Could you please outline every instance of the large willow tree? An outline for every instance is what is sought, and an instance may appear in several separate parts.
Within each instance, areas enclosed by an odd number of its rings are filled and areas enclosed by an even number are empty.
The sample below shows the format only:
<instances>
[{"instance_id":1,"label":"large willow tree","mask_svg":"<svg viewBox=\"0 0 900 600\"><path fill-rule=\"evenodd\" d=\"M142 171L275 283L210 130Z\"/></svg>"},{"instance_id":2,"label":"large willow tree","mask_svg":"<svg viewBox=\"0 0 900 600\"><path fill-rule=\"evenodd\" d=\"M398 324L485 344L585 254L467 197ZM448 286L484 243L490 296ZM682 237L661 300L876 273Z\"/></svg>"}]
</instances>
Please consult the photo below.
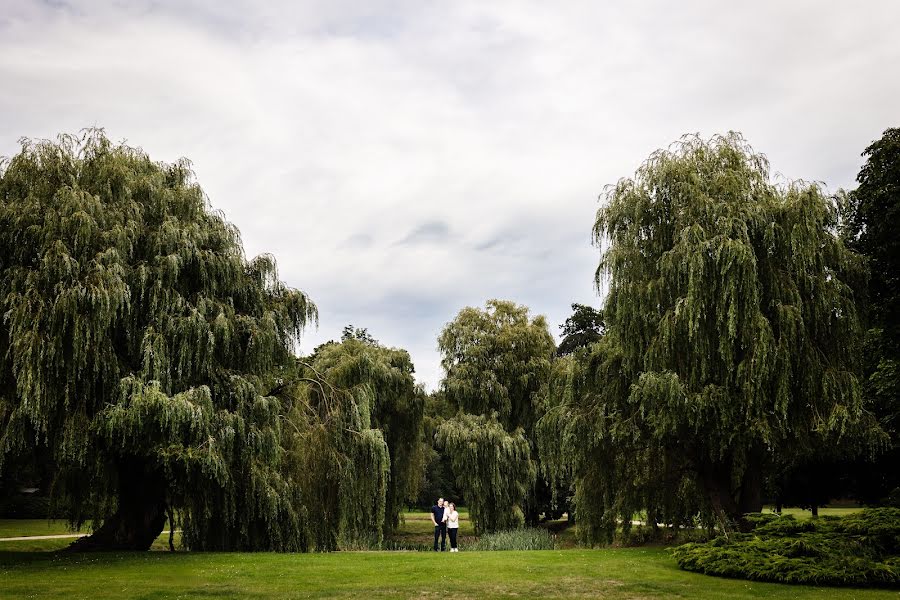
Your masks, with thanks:
<instances>
[{"instance_id":1,"label":"large willow tree","mask_svg":"<svg viewBox=\"0 0 900 600\"><path fill-rule=\"evenodd\" d=\"M169 164L154 162L141 150L111 143L99 130L80 136L61 136L56 142L23 140L21 151L4 164L0 178L0 400L0 466L7 457L47 447L58 476L54 492L75 524L92 518L99 527L75 546L84 549L147 549L174 513L181 515L185 542L191 547L209 549L301 549L304 537L298 492L286 476L282 445L284 405L282 378L302 329L317 313L306 295L279 282L274 261L269 255L246 260L237 229L210 208L186 161Z\"/></svg>"},{"instance_id":2,"label":"large willow tree","mask_svg":"<svg viewBox=\"0 0 900 600\"><path fill-rule=\"evenodd\" d=\"M465 308L445 327L438 340L446 375L441 386L448 401L459 410L458 416L445 422L435 436L447 453L460 487L469 503L471 514L477 531L491 531L521 526L533 488L539 460L531 435L544 409L546 388L555 346L542 315L531 319L527 308L507 301L489 300L485 309Z\"/></svg>"},{"instance_id":3,"label":"large willow tree","mask_svg":"<svg viewBox=\"0 0 900 600\"><path fill-rule=\"evenodd\" d=\"M407 503L415 499L424 474L423 422L425 393L414 381L414 367L407 351L382 346L367 336L360 337L346 336L341 343L329 343L319 347L306 365L311 372L308 382L320 376L343 393L336 398L341 403L341 410L333 410L333 416L315 419L327 428L328 421L354 415L351 422L342 424L339 429L352 432L345 443L332 445L344 457L329 467L321 444L310 444L307 450L313 460L325 460L319 467L341 474L333 491L335 501L329 511L340 516L323 547L391 533L399 525L401 512ZM323 396L323 389L310 383L306 388L310 406L319 407L334 394ZM329 477L314 476L304 489L312 489ZM312 511L328 506L327 501L323 504L309 502ZM308 429L310 422L303 414L298 414L304 424L300 429ZM307 468L303 471L308 474L315 471ZM366 486L377 483L371 490Z\"/></svg>"},{"instance_id":4,"label":"large willow tree","mask_svg":"<svg viewBox=\"0 0 900 600\"><path fill-rule=\"evenodd\" d=\"M744 512L759 511L765 467L780 459L810 456L828 445L844 444L847 449L867 418L857 377L860 329L853 291L862 279L861 261L836 236L836 207L817 185L798 183L773 185L765 157L753 151L737 133L705 140L688 136L671 148L654 153L633 176L609 189L594 226L594 238L604 249L596 281L608 276L609 292L604 309L607 331L601 342L580 354L556 388L556 406L541 424L545 448L563 442L566 452L547 455L558 467L574 469L579 530L590 542L610 537L618 519L628 523L636 510L647 509L651 520L678 524L699 510L708 522L736 522Z\"/></svg>"}]
</instances>

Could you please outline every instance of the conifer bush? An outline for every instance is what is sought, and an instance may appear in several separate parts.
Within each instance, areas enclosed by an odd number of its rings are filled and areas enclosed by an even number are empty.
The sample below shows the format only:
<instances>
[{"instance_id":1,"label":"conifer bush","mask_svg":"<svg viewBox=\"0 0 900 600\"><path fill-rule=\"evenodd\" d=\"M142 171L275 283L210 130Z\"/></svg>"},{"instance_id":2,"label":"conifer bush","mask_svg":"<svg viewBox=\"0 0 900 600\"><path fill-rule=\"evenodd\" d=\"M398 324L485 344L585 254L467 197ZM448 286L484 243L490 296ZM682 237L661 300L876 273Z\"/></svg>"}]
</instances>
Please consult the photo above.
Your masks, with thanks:
<instances>
[{"instance_id":1,"label":"conifer bush","mask_svg":"<svg viewBox=\"0 0 900 600\"><path fill-rule=\"evenodd\" d=\"M792 516L754 515L751 519L755 527L750 533L717 537L709 542L686 544L674 549L674 556L682 569L720 576L794 584L900 588L900 508L875 508L844 517L827 517L806 521L797 521Z\"/></svg>"}]
</instances>

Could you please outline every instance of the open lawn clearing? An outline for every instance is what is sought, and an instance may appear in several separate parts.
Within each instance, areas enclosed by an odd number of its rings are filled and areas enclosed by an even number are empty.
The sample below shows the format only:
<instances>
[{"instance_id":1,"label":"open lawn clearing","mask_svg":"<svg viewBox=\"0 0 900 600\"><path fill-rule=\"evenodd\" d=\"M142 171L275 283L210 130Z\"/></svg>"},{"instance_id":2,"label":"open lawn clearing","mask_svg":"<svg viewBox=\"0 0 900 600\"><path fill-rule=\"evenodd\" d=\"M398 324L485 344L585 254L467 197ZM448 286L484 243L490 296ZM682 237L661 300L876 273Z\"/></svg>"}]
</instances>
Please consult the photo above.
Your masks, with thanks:
<instances>
[{"instance_id":1,"label":"open lawn clearing","mask_svg":"<svg viewBox=\"0 0 900 600\"><path fill-rule=\"evenodd\" d=\"M819 516L844 516L858 512L863 509L860 507L825 507L819 509ZM813 517L810 510L792 507L786 507L782 509L782 515L793 515L796 520L805 520ZM767 507L763 510L767 513L774 512L773 507Z\"/></svg>"},{"instance_id":2,"label":"open lawn clearing","mask_svg":"<svg viewBox=\"0 0 900 600\"><path fill-rule=\"evenodd\" d=\"M69 534L73 533L66 521L62 520L30 519L0 519L0 538L27 536L38 536L64 534ZM89 532L88 528L84 527L81 532Z\"/></svg>"},{"instance_id":3,"label":"open lawn clearing","mask_svg":"<svg viewBox=\"0 0 900 600\"><path fill-rule=\"evenodd\" d=\"M625 548L621 549L441 554L393 552L375 552L316 554L236 553L154 553L66 555L0 552L0 577L3 598L150 598L231 597L260 598L350 598L354 597L397 598L445 597L454 598L664 598L822 598L898 598L897 592L882 590L828 589L779 585L715 578L679 570L665 549Z\"/></svg>"}]
</instances>

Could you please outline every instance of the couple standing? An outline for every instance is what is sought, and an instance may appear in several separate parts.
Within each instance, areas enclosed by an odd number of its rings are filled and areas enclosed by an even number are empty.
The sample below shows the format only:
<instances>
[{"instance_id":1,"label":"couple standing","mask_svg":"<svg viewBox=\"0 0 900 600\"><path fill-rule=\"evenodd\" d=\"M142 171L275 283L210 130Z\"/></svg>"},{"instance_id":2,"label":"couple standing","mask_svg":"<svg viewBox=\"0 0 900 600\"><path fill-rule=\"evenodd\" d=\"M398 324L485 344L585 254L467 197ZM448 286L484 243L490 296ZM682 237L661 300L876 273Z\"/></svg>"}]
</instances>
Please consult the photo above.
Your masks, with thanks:
<instances>
[{"instance_id":1,"label":"couple standing","mask_svg":"<svg viewBox=\"0 0 900 600\"><path fill-rule=\"evenodd\" d=\"M439 498L436 503L431 509L431 519L434 525L434 551L438 551L438 541L440 537L440 551L445 551L446 547L446 538L449 531L450 543L450 552L458 552L458 547L457 540L459 524L459 514L456 510L455 504L451 502L445 502L443 498Z\"/></svg>"}]
</instances>

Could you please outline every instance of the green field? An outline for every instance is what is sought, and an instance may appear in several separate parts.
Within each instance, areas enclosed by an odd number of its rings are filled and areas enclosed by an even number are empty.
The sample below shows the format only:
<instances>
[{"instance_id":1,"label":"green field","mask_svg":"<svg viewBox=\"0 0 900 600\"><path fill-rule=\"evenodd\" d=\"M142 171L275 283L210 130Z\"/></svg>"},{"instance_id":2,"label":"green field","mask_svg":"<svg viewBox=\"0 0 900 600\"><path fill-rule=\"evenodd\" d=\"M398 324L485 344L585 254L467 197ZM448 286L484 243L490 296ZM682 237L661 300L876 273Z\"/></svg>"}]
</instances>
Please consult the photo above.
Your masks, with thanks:
<instances>
[{"instance_id":1,"label":"green field","mask_svg":"<svg viewBox=\"0 0 900 600\"><path fill-rule=\"evenodd\" d=\"M556 597L649 598L653 597L712 598L821 598L824 594L845 598L897 598L897 593L875 590L829 590L721 579L680 571L664 549L609 549L526 552L445 553L375 552L317 554L176 553L100 554L63 556L34 553L0 553L0 579L3 598L147 598L230 597L263 598L442 597L451 598Z\"/></svg>"},{"instance_id":2,"label":"green field","mask_svg":"<svg viewBox=\"0 0 900 600\"><path fill-rule=\"evenodd\" d=\"M462 518L460 554L417 552L345 552L328 554L220 553L163 552L62 555L48 551L65 547L71 539L0 542L0 598L221 598L234 597L261 598L443 597L450 598L667 598L823 598L899 598L900 593L883 590L827 589L762 583L715 578L679 570L665 548L570 549L555 551L509 552L465 552L465 542L474 536L466 514ZM29 520L0 520L0 537L67 533L65 523ZM399 538L410 544L431 543L432 529L427 513L408 513ZM155 550L167 548L167 534L156 541Z\"/></svg>"}]
</instances>

